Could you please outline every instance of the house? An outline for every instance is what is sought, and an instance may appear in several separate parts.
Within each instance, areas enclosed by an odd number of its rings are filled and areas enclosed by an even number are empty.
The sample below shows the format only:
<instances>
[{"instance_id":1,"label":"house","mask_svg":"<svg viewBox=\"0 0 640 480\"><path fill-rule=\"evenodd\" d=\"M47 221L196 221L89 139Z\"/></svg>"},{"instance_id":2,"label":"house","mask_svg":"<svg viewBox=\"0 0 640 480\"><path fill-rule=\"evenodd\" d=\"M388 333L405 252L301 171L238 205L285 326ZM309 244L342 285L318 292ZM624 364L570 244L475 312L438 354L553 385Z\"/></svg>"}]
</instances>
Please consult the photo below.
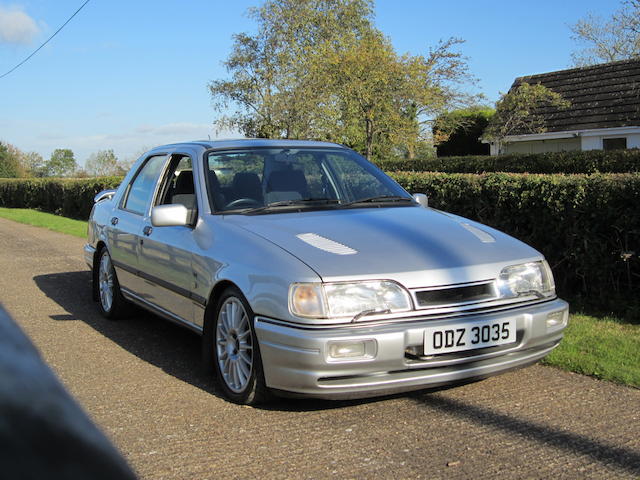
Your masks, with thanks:
<instances>
[{"instance_id":1,"label":"house","mask_svg":"<svg viewBox=\"0 0 640 480\"><path fill-rule=\"evenodd\" d=\"M500 153L535 153L576 150L617 149L640 148L640 59L635 59L516 78L511 89L522 83L535 84L539 83L560 94L571 103L570 107L564 110L553 107L542 108L537 112L544 117L546 133L513 135L507 137L502 141ZM491 142L491 155L499 154L499 146Z\"/></svg>"}]
</instances>

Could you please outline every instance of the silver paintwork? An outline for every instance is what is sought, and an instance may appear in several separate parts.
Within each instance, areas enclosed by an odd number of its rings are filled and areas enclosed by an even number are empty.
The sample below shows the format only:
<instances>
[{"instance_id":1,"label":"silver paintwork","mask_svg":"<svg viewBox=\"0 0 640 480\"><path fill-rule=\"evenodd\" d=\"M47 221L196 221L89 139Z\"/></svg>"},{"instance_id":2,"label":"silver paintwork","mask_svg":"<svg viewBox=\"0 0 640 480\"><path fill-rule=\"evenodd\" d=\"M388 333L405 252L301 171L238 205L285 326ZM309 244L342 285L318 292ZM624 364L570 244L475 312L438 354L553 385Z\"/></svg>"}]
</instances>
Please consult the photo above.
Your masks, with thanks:
<instances>
[{"instance_id":1,"label":"silver paintwork","mask_svg":"<svg viewBox=\"0 0 640 480\"><path fill-rule=\"evenodd\" d=\"M288 309L288 285L297 282L321 282L388 279L407 287L415 305L415 292L450 285L494 282L505 266L544 259L538 251L492 228L452 214L418 206L310 211L251 216L212 213L207 197L203 160L206 151L265 146L342 148L321 142L252 140L209 141L160 146L140 157L111 198L104 198L94 205L88 228L88 242L83 255L91 267L96 253L103 244L109 249L124 297L169 319L202 332L206 311L203 301L215 305L215 287L231 284L240 289L257 317L255 324L267 386L281 390L331 398L450 383L474 376L485 376L536 361L558 344L567 321L551 333L546 331L546 314L558 311L567 312L567 304L560 299L541 301L533 296L505 301L496 299L480 304L446 305L431 309L418 308L406 313L366 315L353 324L350 319L310 319L293 316ZM143 216L121 209L126 189L136 172L148 156L184 154L192 158L198 213L194 226L153 226L150 206ZM426 325L456 323L461 319L514 318L524 333L520 342L510 350L486 358L468 357L465 361L449 360L451 364L416 364L406 359L404 350L418 343ZM376 340L379 353L363 362L327 362L326 354L327 342L345 338L363 338ZM344 256L303 240L320 236L348 249ZM152 226L152 231L145 235L144 228Z\"/></svg>"},{"instance_id":2,"label":"silver paintwork","mask_svg":"<svg viewBox=\"0 0 640 480\"><path fill-rule=\"evenodd\" d=\"M417 203L421 206L425 208L428 208L428 197L426 194L420 193L414 193L413 196Z\"/></svg>"},{"instance_id":3,"label":"silver paintwork","mask_svg":"<svg viewBox=\"0 0 640 480\"><path fill-rule=\"evenodd\" d=\"M97 203L103 200L107 200L113 197L115 194L117 190L113 189L107 189L109 190L104 190L95 195L94 199L94 203Z\"/></svg>"}]
</instances>

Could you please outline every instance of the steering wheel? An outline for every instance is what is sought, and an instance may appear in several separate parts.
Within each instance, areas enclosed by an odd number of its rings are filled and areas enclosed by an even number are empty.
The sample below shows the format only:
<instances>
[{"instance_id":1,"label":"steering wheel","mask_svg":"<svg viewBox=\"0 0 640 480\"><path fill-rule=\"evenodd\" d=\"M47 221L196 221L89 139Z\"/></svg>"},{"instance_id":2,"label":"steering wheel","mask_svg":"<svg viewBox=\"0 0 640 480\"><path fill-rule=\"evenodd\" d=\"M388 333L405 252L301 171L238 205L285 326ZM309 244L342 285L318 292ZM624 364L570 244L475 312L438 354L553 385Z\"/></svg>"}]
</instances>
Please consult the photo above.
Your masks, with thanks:
<instances>
[{"instance_id":1,"label":"steering wheel","mask_svg":"<svg viewBox=\"0 0 640 480\"><path fill-rule=\"evenodd\" d=\"M232 201L226 205L225 210L230 209L245 207L258 207L262 206L262 202L260 202L252 198L247 197L243 198L239 198Z\"/></svg>"}]
</instances>

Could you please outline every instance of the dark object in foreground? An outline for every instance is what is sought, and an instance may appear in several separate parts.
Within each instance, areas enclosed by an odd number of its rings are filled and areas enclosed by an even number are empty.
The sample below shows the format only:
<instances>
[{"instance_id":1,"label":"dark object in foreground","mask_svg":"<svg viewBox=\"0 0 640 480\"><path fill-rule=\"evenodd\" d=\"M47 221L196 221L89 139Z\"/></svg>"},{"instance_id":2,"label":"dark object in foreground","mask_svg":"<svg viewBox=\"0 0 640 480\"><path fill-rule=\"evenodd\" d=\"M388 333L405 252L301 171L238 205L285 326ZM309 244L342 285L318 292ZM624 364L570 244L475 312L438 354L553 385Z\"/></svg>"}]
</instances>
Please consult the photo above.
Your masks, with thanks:
<instances>
[{"instance_id":1,"label":"dark object in foreground","mask_svg":"<svg viewBox=\"0 0 640 480\"><path fill-rule=\"evenodd\" d=\"M23 479L132 479L136 477L123 458L81 409L42 360L32 344L0 305L0 470L2 478Z\"/></svg>"}]
</instances>

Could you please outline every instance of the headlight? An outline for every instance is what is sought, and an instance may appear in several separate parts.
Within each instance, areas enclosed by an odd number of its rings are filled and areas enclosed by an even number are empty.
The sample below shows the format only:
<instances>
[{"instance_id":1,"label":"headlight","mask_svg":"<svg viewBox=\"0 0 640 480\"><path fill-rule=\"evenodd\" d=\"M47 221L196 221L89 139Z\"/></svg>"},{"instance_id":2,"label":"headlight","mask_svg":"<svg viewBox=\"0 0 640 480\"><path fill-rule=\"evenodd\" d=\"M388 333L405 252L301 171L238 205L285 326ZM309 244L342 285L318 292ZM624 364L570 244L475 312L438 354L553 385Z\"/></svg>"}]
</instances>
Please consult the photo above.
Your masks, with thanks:
<instances>
[{"instance_id":1,"label":"headlight","mask_svg":"<svg viewBox=\"0 0 640 480\"><path fill-rule=\"evenodd\" d=\"M348 283L310 283L292 284L289 291L289 307L292 314L302 317L327 318L353 317L362 313L389 312L399 312L411 310L411 301L409 293L397 283L385 280Z\"/></svg>"},{"instance_id":2,"label":"headlight","mask_svg":"<svg viewBox=\"0 0 640 480\"><path fill-rule=\"evenodd\" d=\"M509 298L530 295L535 295L542 298L555 295L555 286L553 276L550 267L546 261L539 261L506 267L502 270L498 279L498 290L502 298Z\"/></svg>"}]
</instances>

